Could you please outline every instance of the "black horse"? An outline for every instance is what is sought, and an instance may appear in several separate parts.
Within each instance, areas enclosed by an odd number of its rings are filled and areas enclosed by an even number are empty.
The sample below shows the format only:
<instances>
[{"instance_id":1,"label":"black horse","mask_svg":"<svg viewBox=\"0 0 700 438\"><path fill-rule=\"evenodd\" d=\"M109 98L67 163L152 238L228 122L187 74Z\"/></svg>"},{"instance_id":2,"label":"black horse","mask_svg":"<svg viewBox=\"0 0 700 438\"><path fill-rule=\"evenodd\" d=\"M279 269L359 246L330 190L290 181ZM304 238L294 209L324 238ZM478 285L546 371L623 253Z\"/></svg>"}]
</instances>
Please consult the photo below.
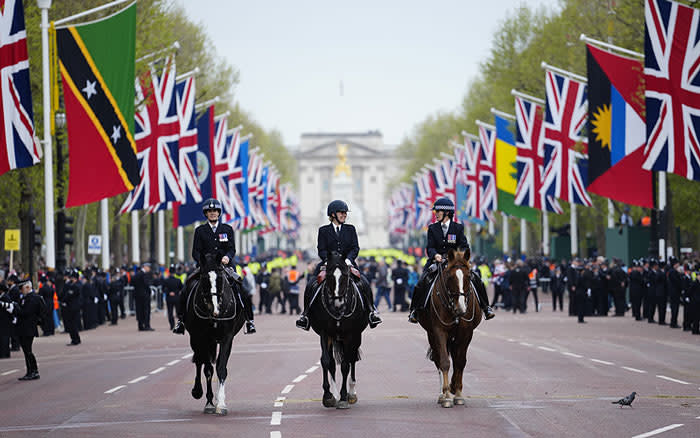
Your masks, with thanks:
<instances>
[{"instance_id":1,"label":"black horse","mask_svg":"<svg viewBox=\"0 0 700 438\"><path fill-rule=\"evenodd\" d=\"M206 403L204 413L210 414L227 415L225 399L225 381L227 377L227 363L231 352L233 339L243 326L245 318L242 304L233 289L237 284L232 285L228 282L221 266L212 254L206 254L200 264L200 276L198 281L192 282L192 291L189 296L185 316L185 325L190 336L190 345L194 353L192 360L196 367L195 382L191 392L194 399L200 399L203 394L201 379L201 370L203 365L207 384ZM216 365L216 370L219 383L216 407L213 403L212 378L214 361ZM217 357L217 344L219 348Z\"/></svg>"},{"instance_id":2,"label":"black horse","mask_svg":"<svg viewBox=\"0 0 700 438\"><path fill-rule=\"evenodd\" d=\"M321 363L323 370L323 406L346 409L357 401L355 369L356 362L360 360L360 349L362 333L368 325L366 306L370 303L364 303L357 282L340 254L332 252L327 260L325 280L312 288L316 296L309 310L311 326L320 337L321 349ZM342 375L342 382L339 395L335 380L336 361L340 363ZM347 381L350 373L350 382ZM331 392L331 382L333 387Z\"/></svg>"}]
</instances>

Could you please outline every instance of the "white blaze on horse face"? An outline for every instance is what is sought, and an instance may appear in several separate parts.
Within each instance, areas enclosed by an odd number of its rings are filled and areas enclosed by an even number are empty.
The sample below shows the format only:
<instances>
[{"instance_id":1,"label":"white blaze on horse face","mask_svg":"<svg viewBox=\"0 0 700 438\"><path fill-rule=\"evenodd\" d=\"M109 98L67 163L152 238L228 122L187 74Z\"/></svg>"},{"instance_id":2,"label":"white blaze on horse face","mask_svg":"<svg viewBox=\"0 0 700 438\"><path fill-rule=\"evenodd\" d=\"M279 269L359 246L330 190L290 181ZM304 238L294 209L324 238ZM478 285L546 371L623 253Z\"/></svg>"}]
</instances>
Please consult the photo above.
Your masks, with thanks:
<instances>
[{"instance_id":1,"label":"white blaze on horse face","mask_svg":"<svg viewBox=\"0 0 700 438\"><path fill-rule=\"evenodd\" d=\"M210 282L210 291L213 305L214 309L213 315L217 317L219 313L218 302L218 298L216 294L216 272L211 270L208 274Z\"/></svg>"},{"instance_id":2,"label":"white blaze on horse face","mask_svg":"<svg viewBox=\"0 0 700 438\"><path fill-rule=\"evenodd\" d=\"M342 274L341 270L338 268L336 268L333 273L333 275L335 278L335 285L334 296L337 297L339 296L338 292L339 286L339 281Z\"/></svg>"},{"instance_id":3,"label":"white blaze on horse face","mask_svg":"<svg viewBox=\"0 0 700 438\"><path fill-rule=\"evenodd\" d=\"M459 288L459 292L460 294L458 298L458 304L460 312L466 312L466 302L464 292L464 274L462 270L458 269L455 274L458 280Z\"/></svg>"}]
</instances>

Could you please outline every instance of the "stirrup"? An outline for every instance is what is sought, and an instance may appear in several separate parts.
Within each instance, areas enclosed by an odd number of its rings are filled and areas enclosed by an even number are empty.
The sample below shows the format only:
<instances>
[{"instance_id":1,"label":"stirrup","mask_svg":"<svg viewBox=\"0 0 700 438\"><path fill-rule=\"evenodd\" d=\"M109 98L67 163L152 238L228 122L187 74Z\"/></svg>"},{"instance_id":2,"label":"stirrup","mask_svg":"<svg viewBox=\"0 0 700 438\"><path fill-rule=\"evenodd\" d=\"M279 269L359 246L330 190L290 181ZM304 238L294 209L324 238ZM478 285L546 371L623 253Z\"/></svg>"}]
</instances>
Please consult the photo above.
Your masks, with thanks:
<instances>
[{"instance_id":1,"label":"stirrup","mask_svg":"<svg viewBox=\"0 0 700 438\"><path fill-rule=\"evenodd\" d=\"M490 306L485 306L484 310L483 308L484 315L486 320L489 320L495 317L495 314Z\"/></svg>"},{"instance_id":2,"label":"stirrup","mask_svg":"<svg viewBox=\"0 0 700 438\"><path fill-rule=\"evenodd\" d=\"M416 314L416 310L414 309L410 311L408 318L408 322L413 324L417 324L419 322Z\"/></svg>"},{"instance_id":3,"label":"stirrup","mask_svg":"<svg viewBox=\"0 0 700 438\"><path fill-rule=\"evenodd\" d=\"M172 331L175 334L185 334L185 326L182 320L178 319L178 320L175 326Z\"/></svg>"},{"instance_id":4,"label":"stirrup","mask_svg":"<svg viewBox=\"0 0 700 438\"><path fill-rule=\"evenodd\" d=\"M369 325L372 329L383 322L381 318L379 316L377 311L373 310L369 315Z\"/></svg>"},{"instance_id":5,"label":"stirrup","mask_svg":"<svg viewBox=\"0 0 700 438\"><path fill-rule=\"evenodd\" d=\"M306 331L310 330L310 322L307 316L303 314L297 319L296 323L296 327L297 327Z\"/></svg>"}]
</instances>

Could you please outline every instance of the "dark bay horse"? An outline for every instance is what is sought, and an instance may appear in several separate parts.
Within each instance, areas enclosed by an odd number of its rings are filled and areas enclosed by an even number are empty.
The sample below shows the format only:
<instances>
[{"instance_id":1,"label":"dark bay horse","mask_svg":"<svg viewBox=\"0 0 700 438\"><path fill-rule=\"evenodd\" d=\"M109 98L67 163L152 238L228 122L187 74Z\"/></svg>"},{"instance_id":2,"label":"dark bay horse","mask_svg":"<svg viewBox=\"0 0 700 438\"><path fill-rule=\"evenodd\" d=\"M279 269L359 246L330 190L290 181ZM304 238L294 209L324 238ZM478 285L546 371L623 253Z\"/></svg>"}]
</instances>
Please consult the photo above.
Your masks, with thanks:
<instances>
[{"instance_id":1,"label":"dark bay horse","mask_svg":"<svg viewBox=\"0 0 700 438\"><path fill-rule=\"evenodd\" d=\"M325 280L312 288L316 296L309 310L312 329L320 336L321 352L321 363L323 370L323 406L346 409L357 401L355 367L356 362L360 360L360 348L363 332L368 324L367 311L359 290L350 270L340 255L334 252L327 259ZM335 377L336 362L340 363L342 381L339 394L336 386Z\"/></svg>"},{"instance_id":2,"label":"dark bay horse","mask_svg":"<svg viewBox=\"0 0 700 438\"><path fill-rule=\"evenodd\" d=\"M245 319L243 308L232 287L226 279L221 265L216 262L213 254L206 254L200 264L201 269L199 279L192 284L192 291L189 296L185 316L185 325L190 337L190 345L194 354L192 360L196 367L195 382L191 392L194 399L200 399L203 394L201 379L201 370L203 365L207 387L204 413L210 414L227 415L225 397L225 381L227 377L227 363L231 352L233 339L243 326ZM216 371L219 383L216 407L213 402L212 380L214 363L216 363Z\"/></svg>"},{"instance_id":3,"label":"dark bay horse","mask_svg":"<svg viewBox=\"0 0 700 438\"><path fill-rule=\"evenodd\" d=\"M463 251L449 250L447 267L442 269L433 285L427 306L419 314L419 322L427 332L429 344L428 356L435 364L442 377L441 392L437 402L444 407L451 407L455 404L463 405L465 400L462 394L462 379L467 360L467 350L473 336L473 332L482 320L482 314L471 278L472 274L468 258ZM448 380L451 358L453 369L451 381Z\"/></svg>"}]
</instances>

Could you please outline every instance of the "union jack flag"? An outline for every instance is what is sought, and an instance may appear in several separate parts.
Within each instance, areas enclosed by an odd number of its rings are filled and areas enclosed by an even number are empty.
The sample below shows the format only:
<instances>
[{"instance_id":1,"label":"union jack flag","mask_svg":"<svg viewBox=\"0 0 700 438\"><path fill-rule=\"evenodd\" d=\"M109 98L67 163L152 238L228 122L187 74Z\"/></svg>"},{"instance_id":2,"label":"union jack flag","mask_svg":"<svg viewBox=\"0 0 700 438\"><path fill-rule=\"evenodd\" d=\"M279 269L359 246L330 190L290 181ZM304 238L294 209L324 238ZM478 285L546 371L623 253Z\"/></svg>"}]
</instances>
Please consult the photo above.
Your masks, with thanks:
<instances>
[{"instance_id":1,"label":"union jack flag","mask_svg":"<svg viewBox=\"0 0 700 438\"><path fill-rule=\"evenodd\" d=\"M283 184L280 189L282 206L281 208L282 230L287 236L293 239L298 238L298 231L300 227L300 219L299 221L300 212L298 200L292 190L290 184Z\"/></svg>"},{"instance_id":2,"label":"union jack flag","mask_svg":"<svg viewBox=\"0 0 700 438\"><path fill-rule=\"evenodd\" d=\"M481 191L478 204L479 214L478 219L496 222L492 212L497 210L498 206L497 202L498 196L496 176L496 162L495 158L496 146L496 132L493 128L479 122L479 142L481 147L477 149L479 151L478 168L478 174L480 178L480 183Z\"/></svg>"},{"instance_id":3,"label":"union jack flag","mask_svg":"<svg viewBox=\"0 0 700 438\"><path fill-rule=\"evenodd\" d=\"M181 190L183 194L183 203L191 199L194 203L202 203L202 197L201 188L197 177L196 154L198 147L196 122L195 99L195 78L192 76L176 84L175 90L176 94L176 105L180 127L179 138L179 163Z\"/></svg>"},{"instance_id":4,"label":"union jack flag","mask_svg":"<svg viewBox=\"0 0 700 438\"><path fill-rule=\"evenodd\" d=\"M0 142L3 146L0 155L0 175L12 169L32 166L40 161L41 151L38 144L35 140L27 47L23 8L21 0L4 0L0 6L0 96L2 100L0 107L0 118L3 122L3 127L0 131Z\"/></svg>"},{"instance_id":5,"label":"union jack flag","mask_svg":"<svg viewBox=\"0 0 700 438\"><path fill-rule=\"evenodd\" d=\"M231 159L233 163L233 168L228 180L229 188L229 194L232 206L231 218L233 229L242 229L245 225L245 220L249 213L248 186L248 163L249 157L248 150L249 142L247 138L233 143L233 150L231 155Z\"/></svg>"},{"instance_id":6,"label":"union jack flag","mask_svg":"<svg viewBox=\"0 0 700 438\"><path fill-rule=\"evenodd\" d=\"M249 213L246 219L246 223L245 228L249 229L266 224L266 220L260 202L263 190L262 186L263 166L262 158L257 148L249 151L248 176L248 193Z\"/></svg>"},{"instance_id":7,"label":"union jack flag","mask_svg":"<svg viewBox=\"0 0 700 438\"><path fill-rule=\"evenodd\" d=\"M138 151L137 155L140 165L140 182L129 194L119 212L124 213L135 210L154 208L161 203L184 200L181 187L178 167L179 159L179 150L180 122L178 117L175 93L175 80L176 72L174 54L164 60L164 69L160 76L156 73L154 65L146 75L136 80L136 91L137 101L142 103L135 113L135 139Z\"/></svg>"},{"instance_id":8,"label":"union jack flag","mask_svg":"<svg viewBox=\"0 0 700 438\"><path fill-rule=\"evenodd\" d=\"M645 61L647 145L644 150L645 160L642 168L675 173L691 180L700 180L700 10L665 0L645 0Z\"/></svg>"},{"instance_id":9,"label":"union jack flag","mask_svg":"<svg viewBox=\"0 0 700 438\"><path fill-rule=\"evenodd\" d=\"M280 229L280 188L280 176L276 169L270 165L268 165L268 172L265 193L265 204L264 208L267 213L267 217L269 222L269 231L275 231Z\"/></svg>"},{"instance_id":10,"label":"union jack flag","mask_svg":"<svg viewBox=\"0 0 700 438\"><path fill-rule=\"evenodd\" d=\"M390 199L390 211L389 224L390 232L398 234L404 234L413 228L415 212L413 206L414 191L412 187L407 185L403 185L394 191Z\"/></svg>"},{"instance_id":11,"label":"union jack flag","mask_svg":"<svg viewBox=\"0 0 700 438\"><path fill-rule=\"evenodd\" d=\"M229 192L229 178L233 172L233 154L236 149L239 142L239 129L228 130L227 114L215 118L214 137L211 154L212 195L222 203L223 211L222 220L227 222L231 220L234 209Z\"/></svg>"},{"instance_id":12,"label":"union jack flag","mask_svg":"<svg viewBox=\"0 0 700 438\"><path fill-rule=\"evenodd\" d=\"M424 169L414 177L416 191L416 228L422 228L427 227L432 221L432 208L433 204L437 198L436 193L435 181L431 170L427 169Z\"/></svg>"},{"instance_id":13,"label":"union jack flag","mask_svg":"<svg viewBox=\"0 0 700 438\"><path fill-rule=\"evenodd\" d=\"M591 200L586 190L588 170L586 127L587 123L587 90L584 84L550 71L546 71L546 108L544 128L544 170L542 191L544 196L548 196L591 207Z\"/></svg>"},{"instance_id":14,"label":"union jack flag","mask_svg":"<svg viewBox=\"0 0 700 438\"><path fill-rule=\"evenodd\" d=\"M562 213L563 211L557 200L550 196L546 196L542 191L544 162L543 119L544 108L540 105L516 95L515 100L517 158L518 180L514 201L516 205L526 206L557 213Z\"/></svg>"},{"instance_id":15,"label":"union jack flag","mask_svg":"<svg viewBox=\"0 0 700 438\"><path fill-rule=\"evenodd\" d=\"M436 187L437 197L445 197L451 200L455 206L457 202L456 195L457 164L453 156L445 155L435 161L432 168L436 183Z\"/></svg>"}]
</instances>

